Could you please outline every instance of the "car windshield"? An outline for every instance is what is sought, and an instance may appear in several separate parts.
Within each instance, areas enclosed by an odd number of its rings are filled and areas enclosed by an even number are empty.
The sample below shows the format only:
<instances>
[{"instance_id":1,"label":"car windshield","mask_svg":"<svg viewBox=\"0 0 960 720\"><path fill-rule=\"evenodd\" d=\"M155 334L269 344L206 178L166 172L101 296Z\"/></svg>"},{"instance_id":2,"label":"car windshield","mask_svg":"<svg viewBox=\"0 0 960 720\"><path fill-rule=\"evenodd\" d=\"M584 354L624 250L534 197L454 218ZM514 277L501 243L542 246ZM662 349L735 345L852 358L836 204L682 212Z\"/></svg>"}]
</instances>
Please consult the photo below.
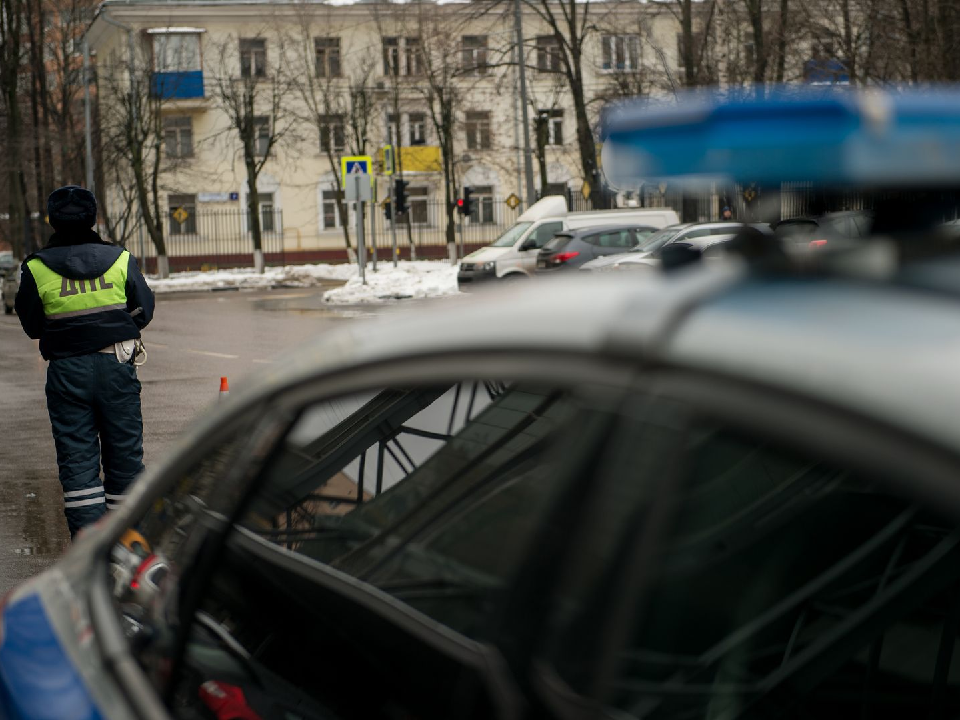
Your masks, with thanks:
<instances>
[{"instance_id":1,"label":"car windshield","mask_svg":"<svg viewBox=\"0 0 960 720\"><path fill-rule=\"evenodd\" d=\"M637 246L630 250L630 252L644 253L656 251L679 234L684 228L668 227L645 237L641 241Z\"/></svg>"},{"instance_id":2,"label":"car windshield","mask_svg":"<svg viewBox=\"0 0 960 720\"><path fill-rule=\"evenodd\" d=\"M532 224L531 222L518 222L497 239L491 246L494 247L508 247L513 246L526 230L530 228Z\"/></svg>"}]
</instances>

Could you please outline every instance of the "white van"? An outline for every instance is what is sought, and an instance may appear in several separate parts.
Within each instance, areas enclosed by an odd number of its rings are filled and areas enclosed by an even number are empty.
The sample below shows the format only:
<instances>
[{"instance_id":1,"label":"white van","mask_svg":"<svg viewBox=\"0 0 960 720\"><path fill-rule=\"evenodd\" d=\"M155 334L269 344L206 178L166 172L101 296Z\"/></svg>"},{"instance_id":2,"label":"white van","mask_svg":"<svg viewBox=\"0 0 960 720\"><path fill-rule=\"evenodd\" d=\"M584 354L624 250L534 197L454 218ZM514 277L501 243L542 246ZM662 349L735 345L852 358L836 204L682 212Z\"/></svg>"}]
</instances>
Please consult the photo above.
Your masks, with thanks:
<instances>
[{"instance_id":1,"label":"white van","mask_svg":"<svg viewBox=\"0 0 960 720\"><path fill-rule=\"evenodd\" d=\"M490 245L466 256L460 264L457 284L462 285L493 279L508 279L533 276L536 270L537 256L541 247L557 233L565 230L597 226L630 224L643 225L659 229L680 222L677 213L670 208L631 208L615 210L568 212L565 197L557 195L543 198L522 213L515 224Z\"/></svg>"}]
</instances>

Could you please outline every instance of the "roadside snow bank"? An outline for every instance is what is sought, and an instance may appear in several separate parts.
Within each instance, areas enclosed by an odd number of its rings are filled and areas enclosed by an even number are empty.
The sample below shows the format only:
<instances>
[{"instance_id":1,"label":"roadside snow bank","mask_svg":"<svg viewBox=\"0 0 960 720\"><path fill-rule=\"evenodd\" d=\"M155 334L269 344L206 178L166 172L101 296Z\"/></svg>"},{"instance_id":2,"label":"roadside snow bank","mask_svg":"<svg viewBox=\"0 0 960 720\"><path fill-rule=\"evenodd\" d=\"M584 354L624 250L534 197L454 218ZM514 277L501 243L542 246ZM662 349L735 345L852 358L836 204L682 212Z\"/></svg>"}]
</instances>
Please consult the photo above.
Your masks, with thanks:
<instances>
[{"instance_id":1,"label":"roadside snow bank","mask_svg":"<svg viewBox=\"0 0 960 720\"><path fill-rule=\"evenodd\" d=\"M361 285L358 273L351 277L344 286L325 292L324 301L336 304L355 304L384 302L396 299L419 298L431 298L458 294L457 283L457 267L444 261L400 261L396 270L390 262L379 262L377 272L372 272L368 265L366 275L367 285Z\"/></svg>"},{"instance_id":2,"label":"roadside snow bank","mask_svg":"<svg viewBox=\"0 0 960 720\"><path fill-rule=\"evenodd\" d=\"M156 276L148 276L148 284L155 293L181 292L231 288L266 288L278 285L297 287L306 287L319 285L323 280L346 280L358 273L356 265L344 264L320 264L279 267L268 267L263 274L257 274L253 268L246 268L200 272L190 272L174 273L167 279L161 279Z\"/></svg>"}]
</instances>

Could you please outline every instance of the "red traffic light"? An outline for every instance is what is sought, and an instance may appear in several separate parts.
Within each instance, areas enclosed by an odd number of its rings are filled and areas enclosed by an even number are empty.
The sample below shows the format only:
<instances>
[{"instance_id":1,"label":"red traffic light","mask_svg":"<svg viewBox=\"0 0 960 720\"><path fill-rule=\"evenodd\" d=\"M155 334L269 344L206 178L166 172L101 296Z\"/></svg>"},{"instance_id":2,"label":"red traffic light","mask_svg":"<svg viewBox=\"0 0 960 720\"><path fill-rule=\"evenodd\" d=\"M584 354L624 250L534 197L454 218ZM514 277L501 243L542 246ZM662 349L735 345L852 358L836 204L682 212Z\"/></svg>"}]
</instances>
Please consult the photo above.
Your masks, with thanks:
<instances>
[{"instance_id":1,"label":"red traffic light","mask_svg":"<svg viewBox=\"0 0 960 720\"><path fill-rule=\"evenodd\" d=\"M458 198L460 199L457 199L457 204L458 208L462 209L464 205L464 202L462 198Z\"/></svg>"}]
</instances>

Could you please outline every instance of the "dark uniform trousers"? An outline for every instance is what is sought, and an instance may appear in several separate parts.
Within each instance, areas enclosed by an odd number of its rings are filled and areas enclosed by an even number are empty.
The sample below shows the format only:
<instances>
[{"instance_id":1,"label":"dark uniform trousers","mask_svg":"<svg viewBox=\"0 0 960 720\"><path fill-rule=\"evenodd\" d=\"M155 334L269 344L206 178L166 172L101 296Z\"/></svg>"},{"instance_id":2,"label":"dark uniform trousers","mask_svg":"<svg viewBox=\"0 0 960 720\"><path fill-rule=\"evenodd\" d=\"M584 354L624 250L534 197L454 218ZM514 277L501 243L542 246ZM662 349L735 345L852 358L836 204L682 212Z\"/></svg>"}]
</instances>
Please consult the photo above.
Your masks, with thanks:
<instances>
[{"instance_id":1,"label":"dark uniform trousers","mask_svg":"<svg viewBox=\"0 0 960 720\"><path fill-rule=\"evenodd\" d=\"M96 352L75 357L51 360L47 372L46 395L56 448L60 482L63 486L66 517L72 537L83 527L95 522L109 510L117 506L135 477L143 470L142 427L140 396L141 386L133 364L120 362L112 352ZM100 478L101 461L103 469L103 483Z\"/></svg>"}]
</instances>

